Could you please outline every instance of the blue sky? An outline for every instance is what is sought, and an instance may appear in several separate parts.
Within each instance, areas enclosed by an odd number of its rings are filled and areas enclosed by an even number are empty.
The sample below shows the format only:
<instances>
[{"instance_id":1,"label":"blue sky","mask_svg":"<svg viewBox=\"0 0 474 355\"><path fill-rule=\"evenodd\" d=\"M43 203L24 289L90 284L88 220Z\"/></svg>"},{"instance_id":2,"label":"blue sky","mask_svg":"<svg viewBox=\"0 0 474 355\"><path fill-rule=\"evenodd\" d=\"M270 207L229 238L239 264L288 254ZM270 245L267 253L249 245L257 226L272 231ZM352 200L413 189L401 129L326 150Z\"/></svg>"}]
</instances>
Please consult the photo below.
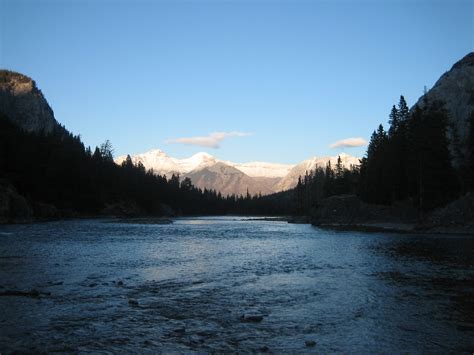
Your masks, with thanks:
<instances>
[{"instance_id":1,"label":"blue sky","mask_svg":"<svg viewBox=\"0 0 474 355\"><path fill-rule=\"evenodd\" d=\"M111 139L116 155L142 152L152 148L161 148L172 156L185 157L200 151L206 151L222 159L240 162L254 160L295 163L315 155L334 155L342 151L355 155L364 155L365 148L329 148L336 141L356 136L367 139L380 122L385 124L392 104L403 94L410 105L446 71L458 60L474 48L474 1L437 0L375 1L249 1L84 1L0 0L0 67L25 73L35 79L54 111L57 119L75 134L80 134L86 145L96 146L106 139ZM177 143L183 138L206 137L214 132L233 132L220 140L217 148Z\"/></svg>"}]
</instances>

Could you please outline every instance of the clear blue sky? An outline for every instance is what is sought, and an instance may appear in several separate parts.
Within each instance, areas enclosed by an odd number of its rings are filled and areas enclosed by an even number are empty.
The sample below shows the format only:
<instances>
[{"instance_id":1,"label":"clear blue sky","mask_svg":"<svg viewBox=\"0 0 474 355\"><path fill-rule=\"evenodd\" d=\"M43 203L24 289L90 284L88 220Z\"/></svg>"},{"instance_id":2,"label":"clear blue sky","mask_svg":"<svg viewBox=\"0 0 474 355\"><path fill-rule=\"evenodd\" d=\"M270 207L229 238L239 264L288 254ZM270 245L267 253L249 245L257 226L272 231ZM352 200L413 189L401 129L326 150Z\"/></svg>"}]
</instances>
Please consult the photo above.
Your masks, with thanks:
<instances>
[{"instance_id":1,"label":"clear blue sky","mask_svg":"<svg viewBox=\"0 0 474 355\"><path fill-rule=\"evenodd\" d=\"M366 148L332 149L328 146L335 141L351 137L368 138L379 123L386 123L390 107L403 93L410 105L422 94L424 85L431 87L442 73L474 48L474 1L437 0L377 1L249 1L45 1L0 0L0 67L28 74L35 80L54 110L56 118L75 134L80 134L86 145L96 146L106 139L112 140L116 155L141 152L158 147L174 156L185 157L199 151L206 151L221 158L240 162L254 160L294 163L315 155L334 155L343 150L353 155L363 155ZM218 149L166 143L170 139L208 135L217 131L226 132L235 131L253 133L249 136L226 138Z\"/></svg>"}]
</instances>

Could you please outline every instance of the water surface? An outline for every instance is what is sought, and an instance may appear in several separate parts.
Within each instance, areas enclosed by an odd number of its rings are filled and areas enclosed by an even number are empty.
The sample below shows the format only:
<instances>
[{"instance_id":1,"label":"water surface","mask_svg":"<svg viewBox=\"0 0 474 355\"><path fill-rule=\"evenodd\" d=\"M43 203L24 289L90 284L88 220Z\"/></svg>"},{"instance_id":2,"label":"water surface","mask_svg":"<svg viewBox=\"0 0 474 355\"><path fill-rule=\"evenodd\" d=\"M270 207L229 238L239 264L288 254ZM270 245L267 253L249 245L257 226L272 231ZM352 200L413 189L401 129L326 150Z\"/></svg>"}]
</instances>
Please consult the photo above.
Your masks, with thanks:
<instances>
[{"instance_id":1,"label":"water surface","mask_svg":"<svg viewBox=\"0 0 474 355\"><path fill-rule=\"evenodd\" d=\"M251 220L235 217L183 218L170 225L125 224L98 220L70 221L0 227L0 334L0 352L21 351L75 352L109 350L113 352L211 352L245 351L296 352L445 352L450 351L472 353L474 349L474 238L463 236L401 235L384 233L338 232L282 222ZM4 295L12 290L26 292L37 290L40 295ZM315 347L307 347L305 341L316 341ZM245 320L249 316L256 316L256 321Z\"/></svg>"}]
</instances>

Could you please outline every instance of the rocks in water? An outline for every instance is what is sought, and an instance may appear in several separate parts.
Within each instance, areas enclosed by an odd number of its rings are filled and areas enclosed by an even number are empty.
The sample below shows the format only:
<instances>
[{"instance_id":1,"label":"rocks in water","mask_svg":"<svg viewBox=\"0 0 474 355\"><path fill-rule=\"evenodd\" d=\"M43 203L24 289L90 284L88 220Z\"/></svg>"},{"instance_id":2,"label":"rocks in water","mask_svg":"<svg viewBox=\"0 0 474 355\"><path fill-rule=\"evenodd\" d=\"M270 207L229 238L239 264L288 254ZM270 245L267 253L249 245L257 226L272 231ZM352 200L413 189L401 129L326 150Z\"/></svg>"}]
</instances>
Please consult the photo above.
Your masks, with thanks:
<instances>
[{"instance_id":1,"label":"rocks in water","mask_svg":"<svg viewBox=\"0 0 474 355\"><path fill-rule=\"evenodd\" d=\"M55 282L51 282L49 283L51 287L52 286L58 286L63 285L63 281L59 281Z\"/></svg>"},{"instance_id":2,"label":"rocks in water","mask_svg":"<svg viewBox=\"0 0 474 355\"><path fill-rule=\"evenodd\" d=\"M177 334L181 335L185 333L186 331L185 327L179 327L181 328L177 328L173 330L174 335L175 334Z\"/></svg>"},{"instance_id":3,"label":"rocks in water","mask_svg":"<svg viewBox=\"0 0 474 355\"><path fill-rule=\"evenodd\" d=\"M305 343L306 347L314 347L316 344L317 343L313 340L306 340Z\"/></svg>"},{"instance_id":4,"label":"rocks in water","mask_svg":"<svg viewBox=\"0 0 474 355\"><path fill-rule=\"evenodd\" d=\"M136 306L140 305L139 304L139 303L136 299L132 299L132 298L128 300L129 305Z\"/></svg>"},{"instance_id":5,"label":"rocks in water","mask_svg":"<svg viewBox=\"0 0 474 355\"><path fill-rule=\"evenodd\" d=\"M246 322L253 322L257 323L262 321L263 319L263 315L257 314L245 314L241 316L241 321Z\"/></svg>"},{"instance_id":6,"label":"rocks in water","mask_svg":"<svg viewBox=\"0 0 474 355\"><path fill-rule=\"evenodd\" d=\"M33 289L29 291L11 290L7 290L3 292L0 292L0 296L17 296L28 297L37 298L43 295L44 296L49 296L52 294L49 292L40 292L35 289Z\"/></svg>"}]
</instances>

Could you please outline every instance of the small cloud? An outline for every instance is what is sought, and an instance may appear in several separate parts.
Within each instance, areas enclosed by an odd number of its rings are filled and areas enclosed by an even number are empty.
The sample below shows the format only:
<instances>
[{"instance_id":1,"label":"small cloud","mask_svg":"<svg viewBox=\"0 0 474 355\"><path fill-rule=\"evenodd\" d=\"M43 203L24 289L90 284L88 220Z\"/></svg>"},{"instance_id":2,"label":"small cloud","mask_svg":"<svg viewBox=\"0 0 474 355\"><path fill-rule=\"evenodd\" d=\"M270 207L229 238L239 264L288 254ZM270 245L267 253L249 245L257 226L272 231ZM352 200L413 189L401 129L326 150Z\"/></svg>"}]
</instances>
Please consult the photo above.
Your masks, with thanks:
<instances>
[{"instance_id":1,"label":"small cloud","mask_svg":"<svg viewBox=\"0 0 474 355\"><path fill-rule=\"evenodd\" d=\"M211 133L207 136L188 137L184 137L175 139L169 139L164 143L171 144L181 144L201 146L201 147L216 148L214 149L220 148L220 143L225 139L229 137L240 137L249 136L253 133L249 133L234 131L231 132L215 132Z\"/></svg>"},{"instance_id":2,"label":"small cloud","mask_svg":"<svg viewBox=\"0 0 474 355\"><path fill-rule=\"evenodd\" d=\"M365 139L361 138L348 138L346 139L340 140L335 142L330 145L330 148L342 148L340 147L347 148L358 147L367 145L367 141Z\"/></svg>"}]
</instances>

